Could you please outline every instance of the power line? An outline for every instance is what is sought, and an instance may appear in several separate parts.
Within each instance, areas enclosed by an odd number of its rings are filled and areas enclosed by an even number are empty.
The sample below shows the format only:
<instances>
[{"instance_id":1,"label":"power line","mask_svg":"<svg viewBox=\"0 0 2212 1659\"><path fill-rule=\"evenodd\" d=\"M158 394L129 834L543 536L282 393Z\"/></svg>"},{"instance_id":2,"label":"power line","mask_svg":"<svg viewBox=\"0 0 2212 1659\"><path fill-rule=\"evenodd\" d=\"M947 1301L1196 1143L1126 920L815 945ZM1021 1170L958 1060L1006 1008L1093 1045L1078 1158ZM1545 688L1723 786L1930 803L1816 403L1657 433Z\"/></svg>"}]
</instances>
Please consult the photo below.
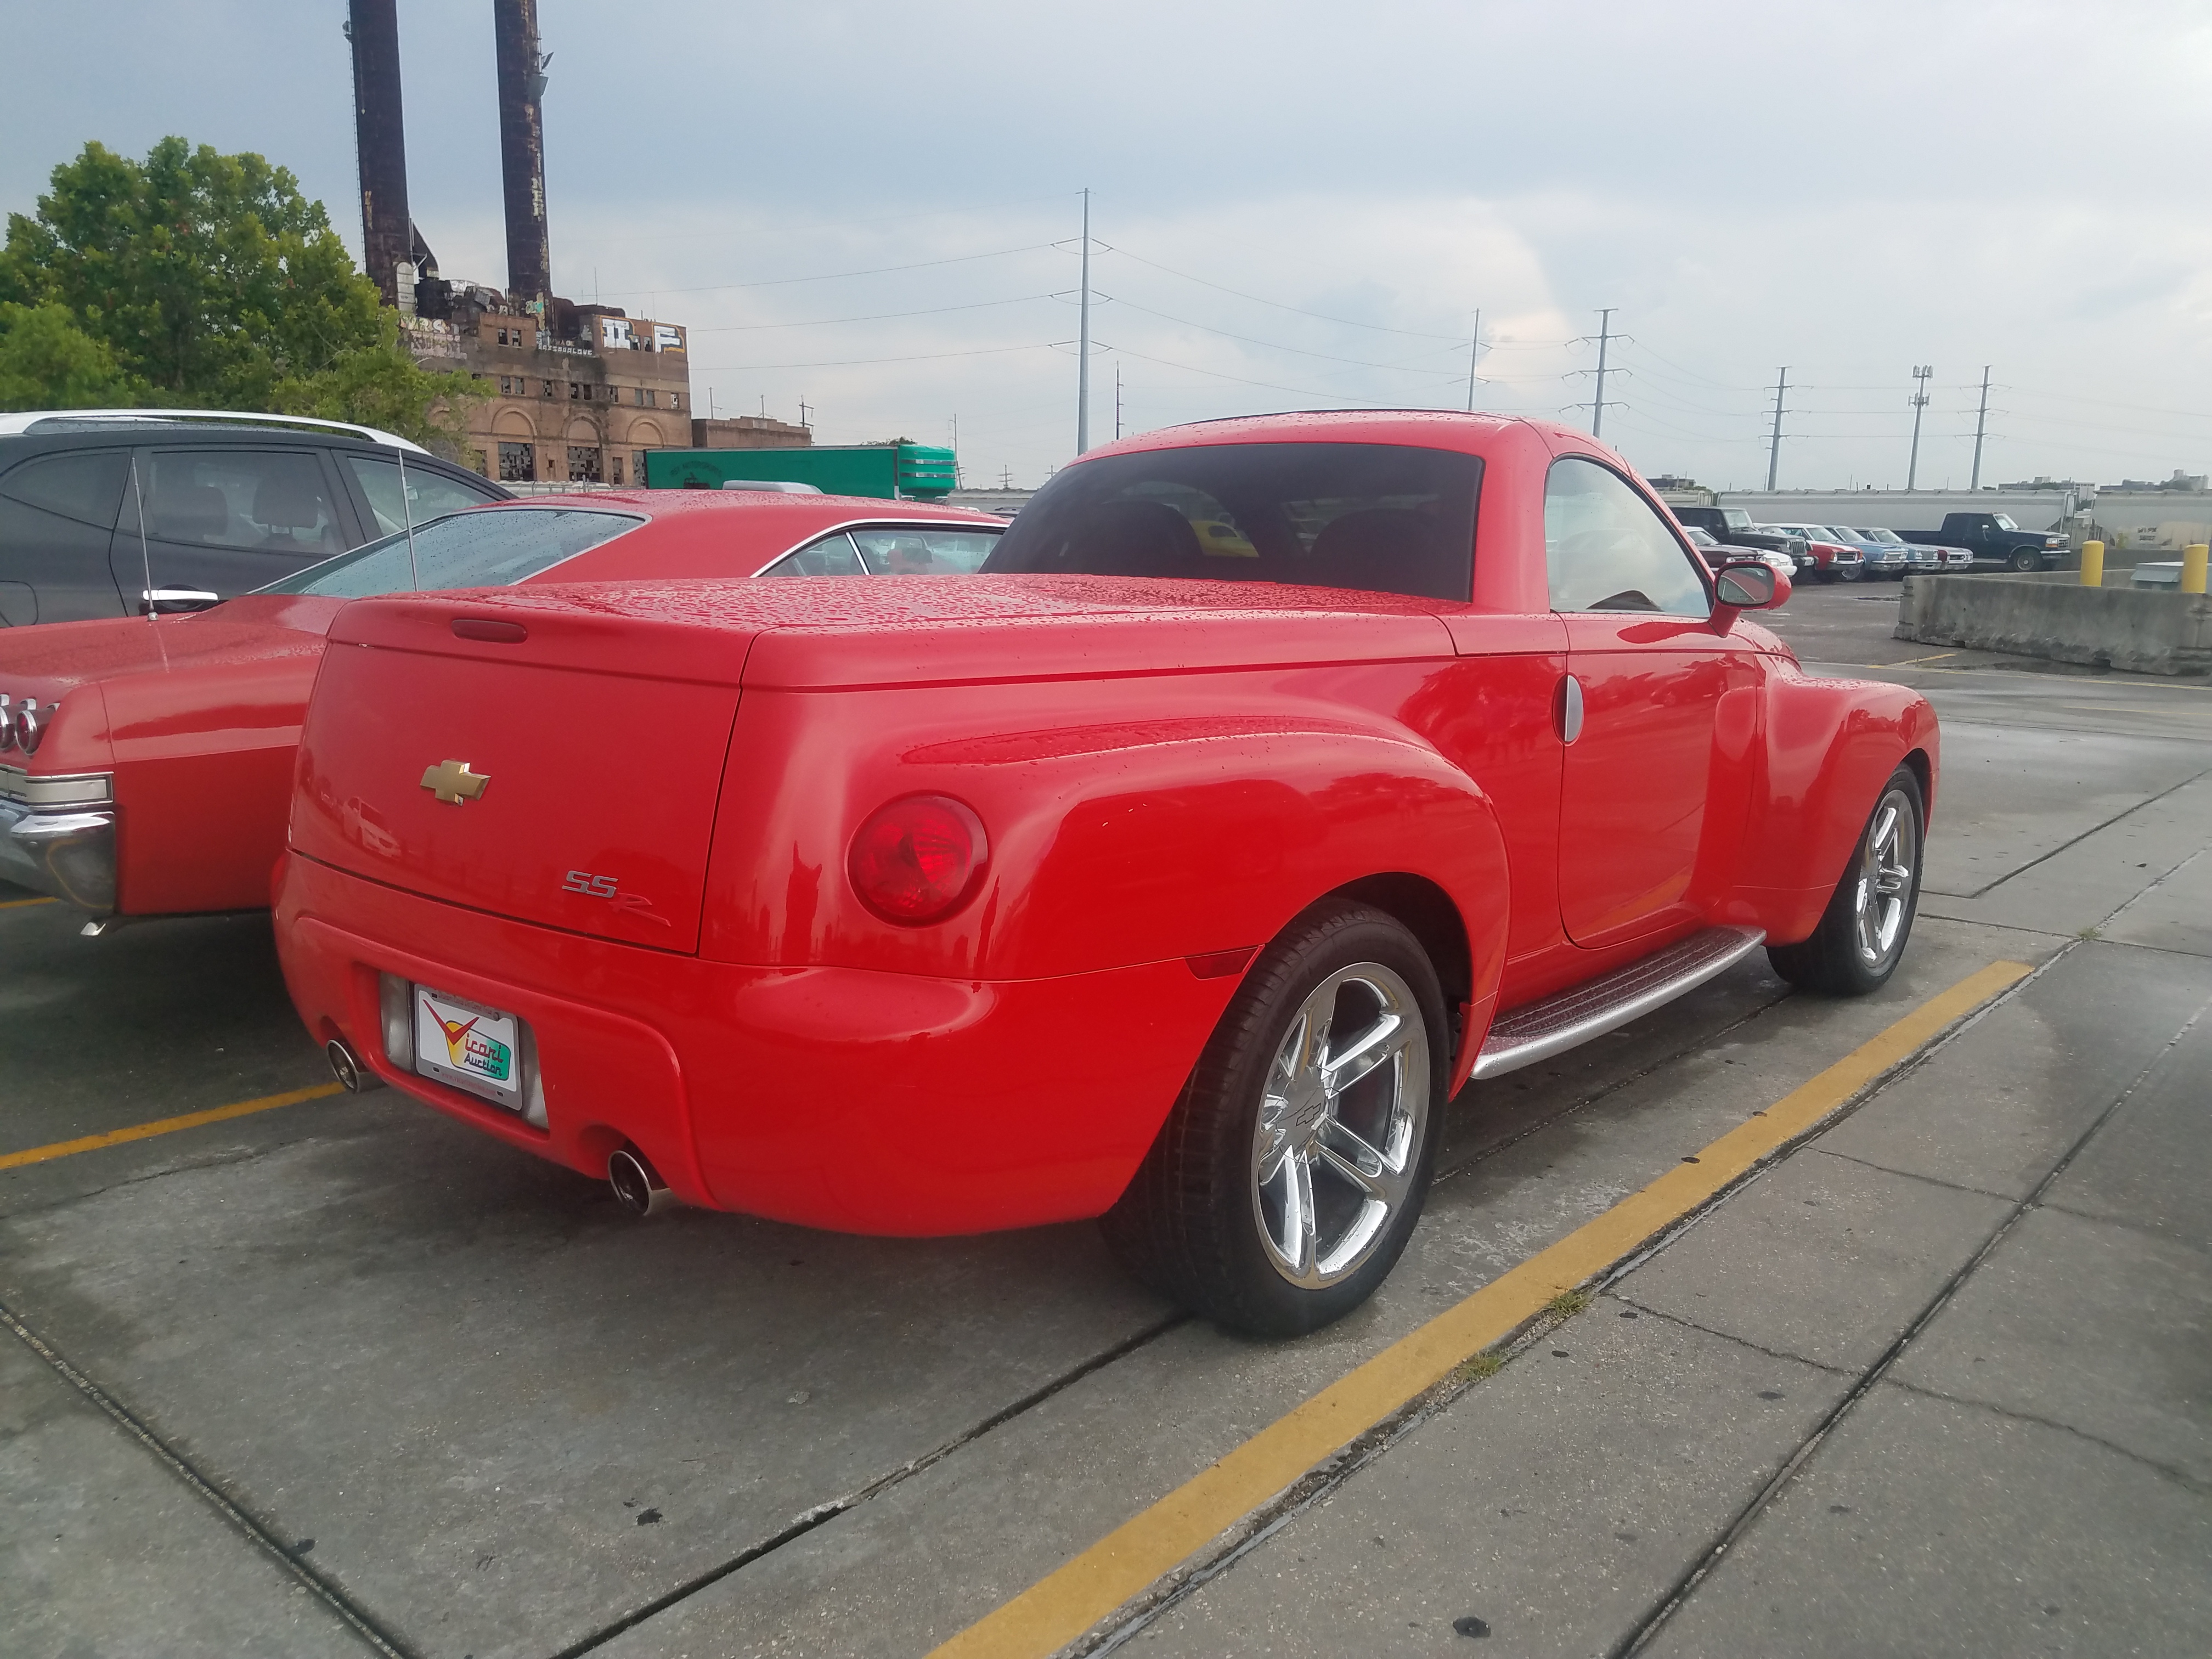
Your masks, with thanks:
<instances>
[{"instance_id":1,"label":"power line","mask_svg":"<svg viewBox=\"0 0 2212 1659\"><path fill-rule=\"evenodd\" d=\"M1058 297L1048 293L994 301L884 313L872 313L843 318L745 325L694 326L688 331L693 336L718 332L754 331L829 325L940 314L1024 303Z\"/></svg>"},{"instance_id":2,"label":"power line","mask_svg":"<svg viewBox=\"0 0 2212 1659\"><path fill-rule=\"evenodd\" d=\"M657 295L714 292L810 283L909 270L1005 257L1054 247L1059 244L1045 243L989 252L890 266L812 276L726 283L683 289L667 288L607 291L632 297L641 293Z\"/></svg>"},{"instance_id":3,"label":"power line","mask_svg":"<svg viewBox=\"0 0 2212 1659\"><path fill-rule=\"evenodd\" d=\"M1158 311L1116 296L1102 296L1126 308L1223 337L1267 349L1342 364L1393 372L1440 375L1443 371L1414 368L1404 364L1389 364L1341 357L1243 335ZM1450 371L1455 380L1457 370Z\"/></svg>"},{"instance_id":4,"label":"power line","mask_svg":"<svg viewBox=\"0 0 2212 1659\"><path fill-rule=\"evenodd\" d=\"M694 365L695 373L762 372L805 368L842 367L899 363L1005 354L1059 348L1073 342L1040 342L1020 345L900 356L789 363L732 365Z\"/></svg>"},{"instance_id":5,"label":"power line","mask_svg":"<svg viewBox=\"0 0 2212 1659\"><path fill-rule=\"evenodd\" d=\"M1113 246L1106 249L1161 271L1250 301L1340 325L1413 337L1449 342L1456 346L1462 337L1399 329L1338 317L1252 295L1182 271L1138 255L1125 246Z\"/></svg>"}]
</instances>

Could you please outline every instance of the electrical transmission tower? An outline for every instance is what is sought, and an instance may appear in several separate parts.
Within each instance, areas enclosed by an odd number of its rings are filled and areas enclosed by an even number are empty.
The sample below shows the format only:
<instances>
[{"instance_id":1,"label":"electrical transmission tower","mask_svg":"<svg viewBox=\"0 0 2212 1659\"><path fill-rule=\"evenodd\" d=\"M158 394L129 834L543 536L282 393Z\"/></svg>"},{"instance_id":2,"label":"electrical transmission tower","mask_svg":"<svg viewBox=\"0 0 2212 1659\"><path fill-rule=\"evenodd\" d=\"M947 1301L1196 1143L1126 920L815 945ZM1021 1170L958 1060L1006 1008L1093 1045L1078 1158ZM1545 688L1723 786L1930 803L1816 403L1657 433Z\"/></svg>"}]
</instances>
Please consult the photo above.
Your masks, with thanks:
<instances>
[{"instance_id":1,"label":"electrical transmission tower","mask_svg":"<svg viewBox=\"0 0 2212 1659\"><path fill-rule=\"evenodd\" d=\"M1612 334L1608 320L1617 307L1600 308L1601 331L1596 337L1581 337L1580 343L1595 340L1599 349L1593 400L1587 405L1577 404L1568 406L1571 408L1591 407L1593 414L1589 430L1594 437L1601 437L1603 411L1607 403L1604 394L1606 378L1608 372L1608 347L1612 342L1628 339L1626 336ZM1616 406L1625 406L1617 399L1612 400Z\"/></svg>"},{"instance_id":2,"label":"electrical transmission tower","mask_svg":"<svg viewBox=\"0 0 2212 1659\"><path fill-rule=\"evenodd\" d=\"M1781 424L1784 413L1783 399L1786 387L1787 365L1778 369L1766 487L1769 492L1774 491L1777 486L1779 447L1782 436Z\"/></svg>"},{"instance_id":3,"label":"electrical transmission tower","mask_svg":"<svg viewBox=\"0 0 2212 1659\"><path fill-rule=\"evenodd\" d=\"M1925 386L1933 372L1932 366L1916 366L1911 372L1917 382L1916 390L1910 401L1914 410L1913 429L1908 472L1908 492L1916 488L1917 450L1920 436L1923 411L1930 400L1925 391Z\"/></svg>"},{"instance_id":4,"label":"electrical transmission tower","mask_svg":"<svg viewBox=\"0 0 2212 1659\"><path fill-rule=\"evenodd\" d=\"M1989 398L1990 366L1985 366L1981 386L1970 489L1978 490L1978 477L1982 460Z\"/></svg>"}]
</instances>

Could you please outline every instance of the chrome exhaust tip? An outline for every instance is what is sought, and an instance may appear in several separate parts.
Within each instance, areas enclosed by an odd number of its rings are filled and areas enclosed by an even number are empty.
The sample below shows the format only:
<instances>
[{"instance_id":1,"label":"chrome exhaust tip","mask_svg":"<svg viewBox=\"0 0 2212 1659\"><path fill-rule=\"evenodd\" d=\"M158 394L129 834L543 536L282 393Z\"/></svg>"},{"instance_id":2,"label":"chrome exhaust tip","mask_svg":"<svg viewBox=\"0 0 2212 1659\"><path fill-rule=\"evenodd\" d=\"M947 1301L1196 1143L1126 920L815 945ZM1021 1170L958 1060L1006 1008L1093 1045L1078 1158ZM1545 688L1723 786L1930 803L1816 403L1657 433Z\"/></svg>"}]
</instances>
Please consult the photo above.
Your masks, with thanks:
<instances>
[{"instance_id":1,"label":"chrome exhaust tip","mask_svg":"<svg viewBox=\"0 0 2212 1659\"><path fill-rule=\"evenodd\" d=\"M677 1201L673 1194L641 1153L627 1146L613 1152L608 1161L608 1177L615 1200L626 1212L641 1218L674 1206Z\"/></svg>"},{"instance_id":2,"label":"chrome exhaust tip","mask_svg":"<svg viewBox=\"0 0 2212 1659\"><path fill-rule=\"evenodd\" d=\"M325 1044L325 1053L336 1079L349 1093L359 1094L384 1086L383 1079L362 1064L344 1042L334 1039Z\"/></svg>"}]
</instances>

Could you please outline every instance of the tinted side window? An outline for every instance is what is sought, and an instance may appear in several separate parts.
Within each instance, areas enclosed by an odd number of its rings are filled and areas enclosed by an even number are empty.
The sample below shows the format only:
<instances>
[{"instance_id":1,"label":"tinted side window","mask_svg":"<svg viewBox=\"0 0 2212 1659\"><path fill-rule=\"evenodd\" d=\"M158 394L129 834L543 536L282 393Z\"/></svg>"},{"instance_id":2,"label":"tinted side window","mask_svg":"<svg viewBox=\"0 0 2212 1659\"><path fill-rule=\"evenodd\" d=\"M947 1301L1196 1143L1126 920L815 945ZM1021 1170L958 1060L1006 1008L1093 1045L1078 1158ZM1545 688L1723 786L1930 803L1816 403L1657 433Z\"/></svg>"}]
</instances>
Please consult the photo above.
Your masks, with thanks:
<instances>
[{"instance_id":1,"label":"tinted side window","mask_svg":"<svg viewBox=\"0 0 2212 1659\"><path fill-rule=\"evenodd\" d=\"M36 457L0 476L0 494L16 502L104 532L112 528L130 466L126 452L106 450Z\"/></svg>"},{"instance_id":2,"label":"tinted side window","mask_svg":"<svg viewBox=\"0 0 2212 1659\"><path fill-rule=\"evenodd\" d=\"M496 499L489 491L473 489L433 470L408 467L406 474L406 500L400 499L400 465L380 458L348 454L344 459L369 503L376 520L377 536L403 532L410 520L418 526L428 520Z\"/></svg>"},{"instance_id":3,"label":"tinted side window","mask_svg":"<svg viewBox=\"0 0 2212 1659\"><path fill-rule=\"evenodd\" d=\"M116 615L122 606L109 569L111 532L125 495L130 465L128 451L97 450L33 457L0 475L0 623L12 625Z\"/></svg>"},{"instance_id":4,"label":"tinted side window","mask_svg":"<svg viewBox=\"0 0 2212 1659\"><path fill-rule=\"evenodd\" d=\"M344 550L346 541L317 457L306 452L187 451L155 449L151 457L147 501L148 535L176 545L270 552L294 560L321 558Z\"/></svg>"},{"instance_id":5,"label":"tinted side window","mask_svg":"<svg viewBox=\"0 0 2212 1659\"><path fill-rule=\"evenodd\" d=\"M1554 462L1547 476L1545 509L1547 558L1552 608L1556 611L1636 611L1699 617L1711 615L1711 601L1703 580L1679 543L1649 504L1615 474L1594 461L1570 456Z\"/></svg>"}]
</instances>

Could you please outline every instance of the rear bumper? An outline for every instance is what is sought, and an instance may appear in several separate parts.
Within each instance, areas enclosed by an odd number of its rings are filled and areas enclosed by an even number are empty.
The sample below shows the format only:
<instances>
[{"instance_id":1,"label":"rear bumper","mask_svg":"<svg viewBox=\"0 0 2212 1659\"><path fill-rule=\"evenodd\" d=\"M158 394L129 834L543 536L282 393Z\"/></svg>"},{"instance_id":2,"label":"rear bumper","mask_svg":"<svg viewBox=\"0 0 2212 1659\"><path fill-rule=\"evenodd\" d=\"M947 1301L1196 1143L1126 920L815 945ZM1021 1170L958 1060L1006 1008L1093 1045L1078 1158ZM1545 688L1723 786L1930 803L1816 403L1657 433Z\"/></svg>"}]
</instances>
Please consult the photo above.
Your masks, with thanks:
<instances>
[{"instance_id":1,"label":"rear bumper","mask_svg":"<svg viewBox=\"0 0 2212 1659\"><path fill-rule=\"evenodd\" d=\"M1237 981L1197 979L1181 959L1045 981L965 981L847 968L781 969L718 963L508 921L382 887L294 854L279 872L275 920L280 957L295 1003L319 1042L342 1036L383 1079L453 1117L596 1178L625 1141L640 1148L686 1202L845 1231L920 1236L988 1231L1095 1216L1113 1204L1146 1152ZM499 1107L393 1066L382 1048L378 977L386 972L520 1016L532 1036L549 1121L542 1132Z\"/></svg>"},{"instance_id":2,"label":"rear bumper","mask_svg":"<svg viewBox=\"0 0 2212 1659\"><path fill-rule=\"evenodd\" d=\"M105 775L33 780L9 768L8 777L0 782L0 878L72 904L98 916L113 913L117 896L117 815L109 801L112 793Z\"/></svg>"}]
</instances>

